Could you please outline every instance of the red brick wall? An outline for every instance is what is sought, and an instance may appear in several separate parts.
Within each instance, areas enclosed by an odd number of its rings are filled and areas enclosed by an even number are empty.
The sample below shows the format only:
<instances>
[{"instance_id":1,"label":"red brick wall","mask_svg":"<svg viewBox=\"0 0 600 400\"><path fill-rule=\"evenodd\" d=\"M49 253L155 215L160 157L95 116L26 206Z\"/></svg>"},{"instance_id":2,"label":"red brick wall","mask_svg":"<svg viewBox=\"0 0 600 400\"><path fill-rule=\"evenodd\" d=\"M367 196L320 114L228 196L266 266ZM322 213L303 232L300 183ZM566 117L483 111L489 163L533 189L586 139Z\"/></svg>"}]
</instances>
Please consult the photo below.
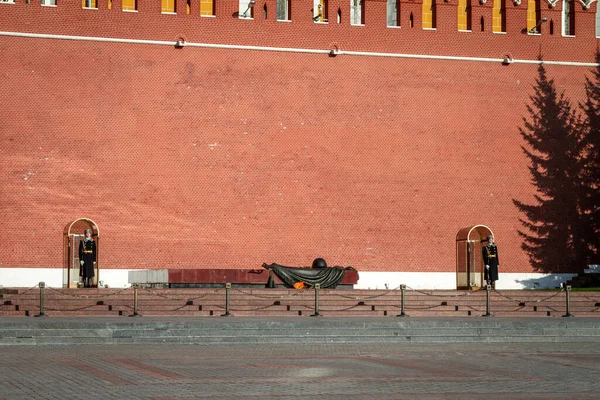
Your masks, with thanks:
<instances>
[{"instance_id":1,"label":"red brick wall","mask_svg":"<svg viewBox=\"0 0 600 400\"><path fill-rule=\"evenodd\" d=\"M65 225L79 216L94 219L101 229L101 265L112 268L258 267L263 262L308 266L319 255L333 265L351 265L362 271L453 271L455 261L454 237L460 228L479 223L491 226L498 238L504 272L531 272L517 233L521 215L512 204L512 198L529 201L534 197L518 131L537 74L535 65L429 60L286 53L23 38L0 36L1 97L0 126L0 267L59 267L62 262L62 232ZM594 31L595 2L587 11L577 2L577 37L560 37L560 3L553 10L543 6L542 14L555 21L554 35L530 36L520 33L526 24L526 4L516 7L507 1L507 35L491 34L491 0L483 6L473 1L473 33L456 33L456 1L439 2L437 31L420 30L420 3L402 3L401 29L385 29L385 2L366 3L366 27L351 27L347 2L330 1L330 24L317 26L310 21L312 2L294 1L292 23L275 22L275 1L268 1L269 19L262 20L262 1L258 1L255 21L233 19L238 3L218 1L216 18L201 18L195 3L191 15L160 15L160 2L140 1L139 13L121 13L119 1L113 1L113 9L83 10L79 1L58 1L58 7L42 7L34 3L0 4L0 31L24 32L176 41L180 37L192 42L326 49L336 45L342 50L492 57L509 54L516 59L535 59L540 52L548 60L592 62L597 43ZM548 73L574 102L582 100L586 67L547 66ZM486 15L486 32L479 32L479 15ZM338 5L342 10L342 24L334 23ZM414 12L415 28L407 27L410 10Z\"/></svg>"}]
</instances>

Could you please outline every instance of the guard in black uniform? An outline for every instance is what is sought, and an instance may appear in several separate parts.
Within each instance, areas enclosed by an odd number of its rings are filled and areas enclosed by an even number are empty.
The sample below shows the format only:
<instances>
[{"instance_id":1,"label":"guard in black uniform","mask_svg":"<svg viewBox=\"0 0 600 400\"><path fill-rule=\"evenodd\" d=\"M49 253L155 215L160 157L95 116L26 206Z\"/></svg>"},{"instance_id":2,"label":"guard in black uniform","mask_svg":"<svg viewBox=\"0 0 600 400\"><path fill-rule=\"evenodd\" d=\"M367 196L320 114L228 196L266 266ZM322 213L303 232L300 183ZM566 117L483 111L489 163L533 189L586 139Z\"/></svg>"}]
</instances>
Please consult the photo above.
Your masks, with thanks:
<instances>
[{"instance_id":1,"label":"guard in black uniform","mask_svg":"<svg viewBox=\"0 0 600 400\"><path fill-rule=\"evenodd\" d=\"M85 229L85 238L80 243L79 249L80 271L80 275L86 288L92 287L92 278L95 276L94 267L96 263L96 244L92 237L92 229Z\"/></svg>"},{"instance_id":2,"label":"guard in black uniform","mask_svg":"<svg viewBox=\"0 0 600 400\"><path fill-rule=\"evenodd\" d=\"M499 261L498 254L498 250L494 240L493 236L490 235L486 237L487 245L482 248L482 253L485 267L484 274L484 278L487 284L495 288L495 283L498 279Z\"/></svg>"}]
</instances>

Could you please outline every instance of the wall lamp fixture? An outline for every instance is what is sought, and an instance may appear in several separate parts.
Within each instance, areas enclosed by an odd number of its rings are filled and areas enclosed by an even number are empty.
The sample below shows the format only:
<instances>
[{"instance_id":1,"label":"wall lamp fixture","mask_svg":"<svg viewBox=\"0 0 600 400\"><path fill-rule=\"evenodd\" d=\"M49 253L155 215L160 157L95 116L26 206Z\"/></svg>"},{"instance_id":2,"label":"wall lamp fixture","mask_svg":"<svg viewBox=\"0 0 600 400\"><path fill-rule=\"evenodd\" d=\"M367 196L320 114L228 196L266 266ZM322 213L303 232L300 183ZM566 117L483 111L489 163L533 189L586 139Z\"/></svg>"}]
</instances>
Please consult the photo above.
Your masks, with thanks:
<instances>
[{"instance_id":1,"label":"wall lamp fixture","mask_svg":"<svg viewBox=\"0 0 600 400\"><path fill-rule=\"evenodd\" d=\"M541 19L540 19L537 24L528 31L529 34L535 34L539 33L538 30L538 29L542 24L548 20L549 19L545 17Z\"/></svg>"},{"instance_id":2,"label":"wall lamp fixture","mask_svg":"<svg viewBox=\"0 0 600 400\"><path fill-rule=\"evenodd\" d=\"M256 2L255 0L250 0L248 4L247 8L242 15L243 18L247 18L247 13L255 6Z\"/></svg>"}]
</instances>

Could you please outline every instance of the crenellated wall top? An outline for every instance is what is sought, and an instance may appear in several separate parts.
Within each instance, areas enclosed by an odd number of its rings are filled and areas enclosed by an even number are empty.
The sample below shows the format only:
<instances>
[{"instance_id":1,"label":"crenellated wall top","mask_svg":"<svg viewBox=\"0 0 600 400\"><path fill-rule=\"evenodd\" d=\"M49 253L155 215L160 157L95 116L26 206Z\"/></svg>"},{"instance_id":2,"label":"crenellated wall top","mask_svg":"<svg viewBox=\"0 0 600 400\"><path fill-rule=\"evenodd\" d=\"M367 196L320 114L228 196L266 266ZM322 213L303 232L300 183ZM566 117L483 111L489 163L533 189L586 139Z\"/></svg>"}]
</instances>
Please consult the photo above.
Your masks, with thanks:
<instances>
[{"instance_id":1,"label":"crenellated wall top","mask_svg":"<svg viewBox=\"0 0 600 400\"><path fill-rule=\"evenodd\" d=\"M137 40L212 43L217 44L327 50L396 53L468 57L506 58L535 60L539 57L562 61L595 62L594 53L600 41L600 32L596 32L597 0L537 0L536 11L528 10L532 2L516 0L505 2L500 19L495 18L495 0L349 0L111 0L0 0L0 32L23 32L89 38L113 38ZM286 13L281 13L281 3L287 4ZM204 4L208 1L211 8L207 11Z\"/></svg>"}]
</instances>

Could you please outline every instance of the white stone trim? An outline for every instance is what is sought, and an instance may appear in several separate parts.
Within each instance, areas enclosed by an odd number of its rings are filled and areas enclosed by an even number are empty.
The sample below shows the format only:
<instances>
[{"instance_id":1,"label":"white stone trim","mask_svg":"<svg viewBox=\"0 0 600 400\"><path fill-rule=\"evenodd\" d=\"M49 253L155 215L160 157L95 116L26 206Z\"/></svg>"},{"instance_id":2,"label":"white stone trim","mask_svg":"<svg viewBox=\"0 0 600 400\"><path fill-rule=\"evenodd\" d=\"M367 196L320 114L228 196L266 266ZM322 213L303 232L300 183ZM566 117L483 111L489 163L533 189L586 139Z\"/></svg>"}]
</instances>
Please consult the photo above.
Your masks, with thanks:
<instances>
[{"instance_id":1,"label":"white stone trim","mask_svg":"<svg viewBox=\"0 0 600 400\"><path fill-rule=\"evenodd\" d=\"M359 271L359 279L358 284L353 288L358 289L397 289L399 285L404 284L411 289L426 290L456 290L456 274L452 272L365 272ZM504 273L500 270L499 279L496 283L496 289L501 290L540 289L555 288L577 275L575 274L553 274L531 273Z\"/></svg>"},{"instance_id":2,"label":"white stone trim","mask_svg":"<svg viewBox=\"0 0 600 400\"><path fill-rule=\"evenodd\" d=\"M44 282L47 286L55 288L63 288L63 275L64 269L60 268L0 268L0 287L22 287L29 288L34 286L38 286L39 282ZM100 281L112 288L123 288L131 286L128 279L128 274L130 270L106 269L100 269Z\"/></svg>"},{"instance_id":3,"label":"white stone trim","mask_svg":"<svg viewBox=\"0 0 600 400\"><path fill-rule=\"evenodd\" d=\"M402 284L407 285L409 289L426 290L456 290L456 274L452 272L381 272L359 271L359 283L353 287L357 289L397 289ZM36 286L41 282L45 282L48 287L62 288L63 282L63 268L0 268L0 287L24 287L28 288ZM517 289L540 289L555 288L575 276L575 274L508 273L500 272L499 279L496 283L496 288L500 290ZM129 287L133 283L164 283L168 281L168 270L100 269L100 280L111 288L120 288Z\"/></svg>"}]
</instances>

